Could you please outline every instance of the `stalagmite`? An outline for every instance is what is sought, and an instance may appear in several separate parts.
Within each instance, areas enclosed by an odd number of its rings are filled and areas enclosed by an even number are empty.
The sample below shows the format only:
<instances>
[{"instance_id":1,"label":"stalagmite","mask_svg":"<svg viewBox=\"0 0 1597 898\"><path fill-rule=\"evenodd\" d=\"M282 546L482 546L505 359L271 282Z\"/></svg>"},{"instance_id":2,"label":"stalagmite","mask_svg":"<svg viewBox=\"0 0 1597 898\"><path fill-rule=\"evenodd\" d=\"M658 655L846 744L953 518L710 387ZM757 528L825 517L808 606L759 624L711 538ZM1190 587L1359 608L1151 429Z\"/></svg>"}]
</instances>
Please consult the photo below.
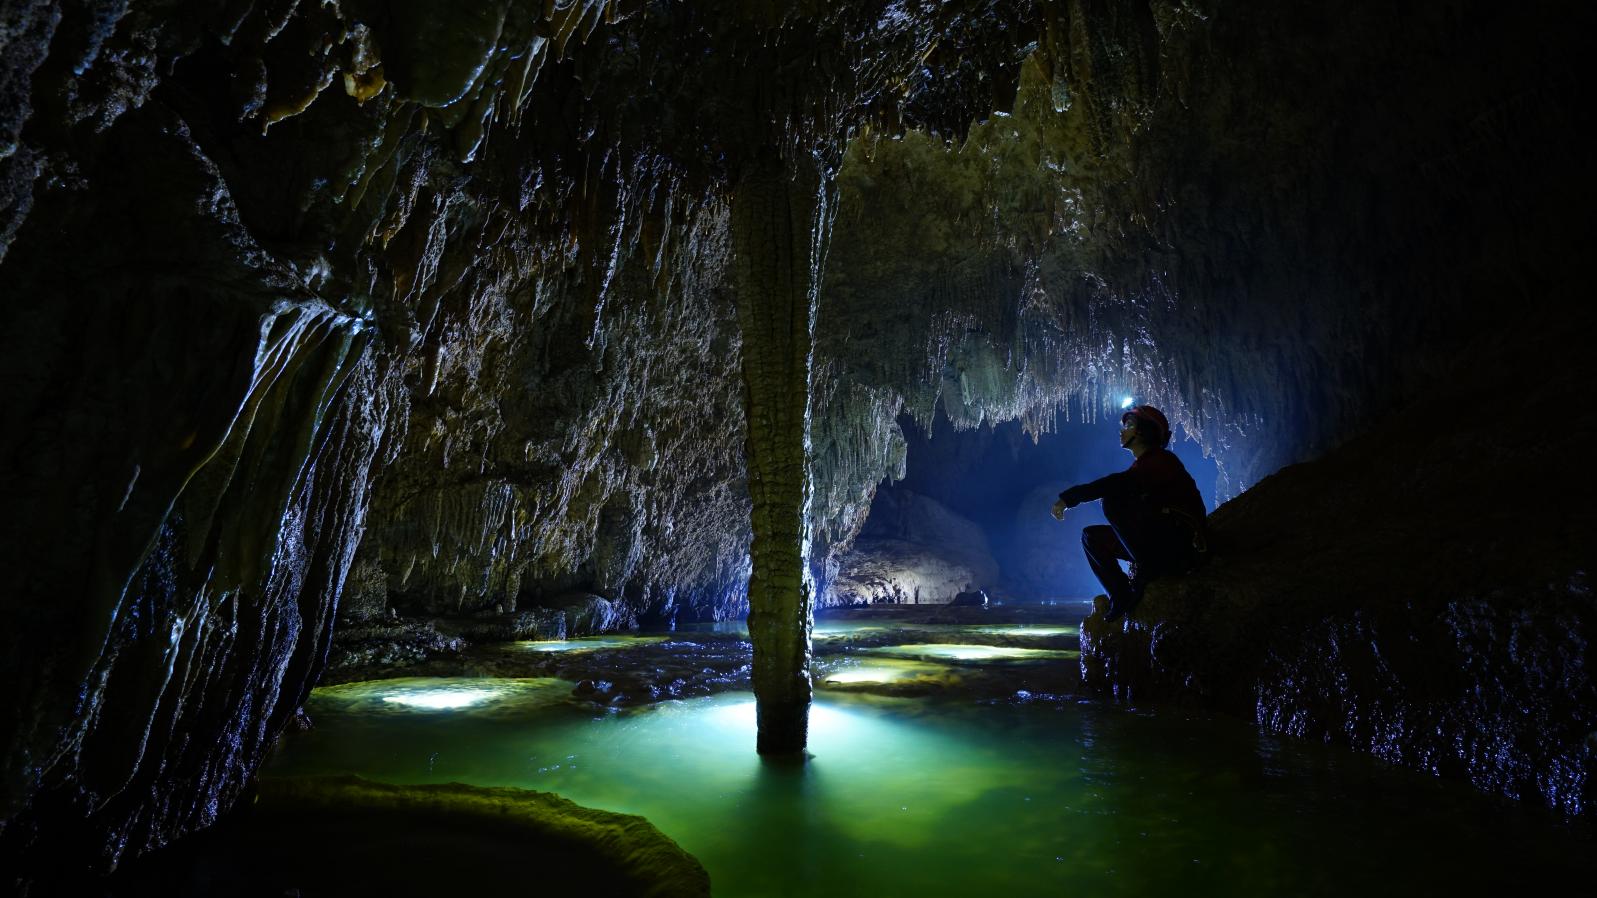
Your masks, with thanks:
<instances>
[{"instance_id":1,"label":"stalagmite","mask_svg":"<svg viewBox=\"0 0 1597 898\"><path fill-rule=\"evenodd\" d=\"M750 610L748 624L754 651L753 684L758 706L758 752L785 755L804 750L812 688L808 670L814 599L809 569L810 439L810 389L817 296L831 219L830 180L815 157L780 160L765 156L745 170L735 186L732 206L733 282L741 332L749 482L753 513L752 572L748 590Z\"/></svg>"}]
</instances>

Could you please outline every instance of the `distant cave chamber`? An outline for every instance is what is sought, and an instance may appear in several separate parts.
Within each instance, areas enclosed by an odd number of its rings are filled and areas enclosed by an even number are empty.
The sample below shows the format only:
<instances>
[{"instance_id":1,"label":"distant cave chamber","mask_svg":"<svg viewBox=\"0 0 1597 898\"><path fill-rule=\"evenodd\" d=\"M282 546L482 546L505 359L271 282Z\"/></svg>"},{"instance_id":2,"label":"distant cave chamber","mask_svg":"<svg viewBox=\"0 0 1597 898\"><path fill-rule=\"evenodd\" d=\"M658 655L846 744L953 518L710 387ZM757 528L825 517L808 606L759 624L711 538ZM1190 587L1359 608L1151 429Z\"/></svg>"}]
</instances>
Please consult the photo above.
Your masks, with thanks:
<instances>
[{"instance_id":1,"label":"distant cave chamber","mask_svg":"<svg viewBox=\"0 0 1597 898\"><path fill-rule=\"evenodd\" d=\"M939 410L927 432L906 416L898 420L906 438L905 477L879 485L859 534L831 560L832 570L822 581L821 605L901 604L946 604L966 593L981 592L989 602L1025 604L1081 600L1102 591L1081 553L1081 529L1106 522L1096 503L1080 506L1058 523L1048 513L1059 491L1126 468L1133 459L1119 444L1112 414L1095 423L1058 421L1048 433L1027 434L1018 420L960 432ZM1212 508L1219 470L1194 442L1179 435L1171 446L1197 480L1208 507Z\"/></svg>"}]
</instances>

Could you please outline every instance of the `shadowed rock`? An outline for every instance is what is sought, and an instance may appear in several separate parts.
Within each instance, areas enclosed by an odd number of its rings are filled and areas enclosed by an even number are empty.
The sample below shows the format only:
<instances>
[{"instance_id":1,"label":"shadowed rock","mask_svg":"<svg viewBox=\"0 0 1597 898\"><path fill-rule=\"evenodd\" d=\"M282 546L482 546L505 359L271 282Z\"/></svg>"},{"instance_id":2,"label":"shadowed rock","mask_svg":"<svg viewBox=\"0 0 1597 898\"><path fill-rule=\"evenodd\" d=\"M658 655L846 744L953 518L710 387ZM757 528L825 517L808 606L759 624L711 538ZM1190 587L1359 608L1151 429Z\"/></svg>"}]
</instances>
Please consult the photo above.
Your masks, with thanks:
<instances>
[{"instance_id":1,"label":"shadowed rock","mask_svg":"<svg viewBox=\"0 0 1597 898\"><path fill-rule=\"evenodd\" d=\"M1560 476L1597 436L1597 414L1563 399L1594 375L1589 361L1559 354L1557 335L1544 331L1490 352L1454 374L1453 386L1320 460L1286 468L1220 508L1211 518L1216 558L1198 573L1156 582L1124 624L1104 625L1101 607L1084 623L1083 684L1134 702L1194 703L1223 709L1285 734L1347 745L1399 765L1469 781L1482 789L1540 803L1572 815L1590 813L1597 796L1597 631L1591 580L1594 488L1589 478ZM1502 377L1504 359L1521 353L1563 361L1540 369L1534 385ZM1482 397L1497 397L1499 412L1488 418L1437 412Z\"/></svg>"},{"instance_id":2,"label":"shadowed rock","mask_svg":"<svg viewBox=\"0 0 1597 898\"><path fill-rule=\"evenodd\" d=\"M459 784L397 786L348 777L270 778L262 780L253 803L217 829L182 841L110 881L109 896L190 895L373 894L419 896L468 891L585 893L646 898L686 898L710 895L710 880L702 865L642 817L584 808L553 794L509 788L485 788Z\"/></svg>"}]
</instances>

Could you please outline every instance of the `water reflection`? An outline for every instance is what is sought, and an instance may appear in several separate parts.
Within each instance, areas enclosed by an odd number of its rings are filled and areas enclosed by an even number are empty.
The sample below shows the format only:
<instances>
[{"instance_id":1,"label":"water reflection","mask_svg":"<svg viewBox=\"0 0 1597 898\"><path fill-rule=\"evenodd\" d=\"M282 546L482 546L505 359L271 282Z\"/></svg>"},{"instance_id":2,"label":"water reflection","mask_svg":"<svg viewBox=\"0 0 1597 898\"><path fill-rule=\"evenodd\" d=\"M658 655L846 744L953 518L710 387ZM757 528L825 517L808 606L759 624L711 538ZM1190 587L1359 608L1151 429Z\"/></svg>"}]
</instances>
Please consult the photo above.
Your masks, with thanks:
<instances>
[{"instance_id":1,"label":"water reflection","mask_svg":"<svg viewBox=\"0 0 1597 898\"><path fill-rule=\"evenodd\" d=\"M432 712L481 714L526 712L566 701L574 684L553 678L426 678L416 677L351 683L317 689L309 706L318 712L354 716L377 716L399 714L426 714Z\"/></svg>"},{"instance_id":2,"label":"water reflection","mask_svg":"<svg viewBox=\"0 0 1597 898\"><path fill-rule=\"evenodd\" d=\"M516 642L515 646L529 651L544 652L583 652L607 649L629 648L662 642L667 637L659 636L604 636L600 637L584 637L562 640L538 640Z\"/></svg>"},{"instance_id":3,"label":"water reflection","mask_svg":"<svg viewBox=\"0 0 1597 898\"><path fill-rule=\"evenodd\" d=\"M1014 624L998 624L970 627L973 632L1000 635L1047 638L1079 635L1080 630L1079 626L1053 626Z\"/></svg>"},{"instance_id":4,"label":"water reflection","mask_svg":"<svg viewBox=\"0 0 1597 898\"><path fill-rule=\"evenodd\" d=\"M1149 714L1075 700L1066 691L1019 703L1012 696L1076 668L1075 652L1000 645L909 641L921 635L887 632L905 645L851 646L818 656L809 760L802 764L764 764L754 752L755 705L746 690L628 705L595 701L607 691L669 695L654 680L576 688L572 677L415 679L361 683L316 690L307 707L317 726L286 738L266 774L347 773L393 782L461 782L550 790L587 806L644 815L707 865L719 895L1041 895L1451 893L1526 892L1529 870L1569 878L1595 873L1589 830L1558 826L1529 808L1501 803L1454 784L1392 770L1366 757L1260 734L1253 726L1170 710ZM691 670L734 670L747 644L706 634L590 653L510 653L573 674L681 679ZM1481 867L1480 858L1514 857L1514 864Z\"/></svg>"},{"instance_id":5,"label":"water reflection","mask_svg":"<svg viewBox=\"0 0 1597 898\"><path fill-rule=\"evenodd\" d=\"M942 643L922 643L871 647L863 650L871 653L913 658L923 658L959 661L999 661L1063 659L1080 657L1077 650L1044 649L974 644Z\"/></svg>"}]
</instances>

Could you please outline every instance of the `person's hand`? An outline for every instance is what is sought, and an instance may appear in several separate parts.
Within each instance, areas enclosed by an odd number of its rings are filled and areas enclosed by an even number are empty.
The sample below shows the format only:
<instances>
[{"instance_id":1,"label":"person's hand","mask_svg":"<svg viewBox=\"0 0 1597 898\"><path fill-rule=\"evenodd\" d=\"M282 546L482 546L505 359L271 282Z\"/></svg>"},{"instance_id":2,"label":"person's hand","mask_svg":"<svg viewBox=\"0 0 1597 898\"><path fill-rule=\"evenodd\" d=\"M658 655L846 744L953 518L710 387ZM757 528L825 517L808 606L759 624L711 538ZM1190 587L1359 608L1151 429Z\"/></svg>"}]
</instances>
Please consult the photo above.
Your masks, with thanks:
<instances>
[{"instance_id":1,"label":"person's hand","mask_svg":"<svg viewBox=\"0 0 1597 898\"><path fill-rule=\"evenodd\" d=\"M1061 521L1063 520L1066 507L1065 501L1061 498L1056 500L1051 509L1051 514L1056 520Z\"/></svg>"}]
</instances>

